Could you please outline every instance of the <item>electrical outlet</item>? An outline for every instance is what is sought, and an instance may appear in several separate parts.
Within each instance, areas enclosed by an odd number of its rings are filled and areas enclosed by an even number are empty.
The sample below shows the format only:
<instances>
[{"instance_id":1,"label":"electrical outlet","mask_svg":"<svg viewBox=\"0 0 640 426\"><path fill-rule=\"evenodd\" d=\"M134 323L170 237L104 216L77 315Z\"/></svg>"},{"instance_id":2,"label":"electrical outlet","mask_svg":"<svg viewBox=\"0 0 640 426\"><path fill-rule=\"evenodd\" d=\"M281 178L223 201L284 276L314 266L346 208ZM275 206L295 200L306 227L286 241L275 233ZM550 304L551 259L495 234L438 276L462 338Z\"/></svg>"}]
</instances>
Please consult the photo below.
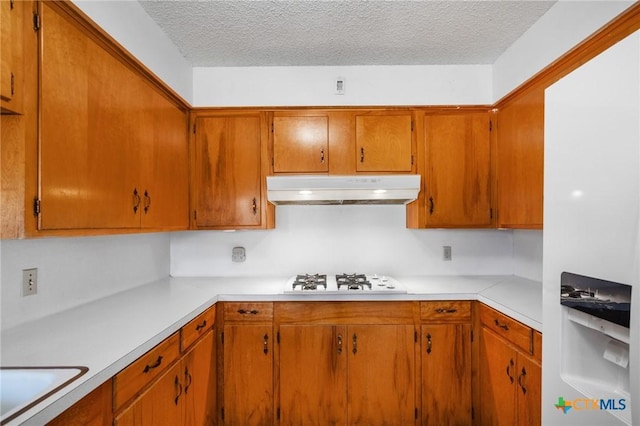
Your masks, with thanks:
<instances>
[{"instance_id":1,"label":"electrical outlet","mask_svg":"<svg viewBox=\"0 0 640 426\"><path fill-rule=\"evenodd\" d=\"M450 246L443 246L443 260L446 261L451 261L452 259L452 247Z\"/></svg>"},{"instance_id":2,"label":"electrical outlet","mask_svg":"<svg viewBox=\"0 0 640 426\"><path fill-rule=\"evenodd\" d=\"M37 268L27 269L23 270L22 289L22 296L28 296L37 294Z\"/></svg>"},{"instance_id":3,"label":"electrical outlet","mask_svg":"<svg viewBox=\"0 0 640 426\"><path fill-rule=\"evenodd\" d=\"M235 262L244 262L246 259L246 252L244 247L234 247L232 250L232 261Z\"/></svg>"}]
</instances>

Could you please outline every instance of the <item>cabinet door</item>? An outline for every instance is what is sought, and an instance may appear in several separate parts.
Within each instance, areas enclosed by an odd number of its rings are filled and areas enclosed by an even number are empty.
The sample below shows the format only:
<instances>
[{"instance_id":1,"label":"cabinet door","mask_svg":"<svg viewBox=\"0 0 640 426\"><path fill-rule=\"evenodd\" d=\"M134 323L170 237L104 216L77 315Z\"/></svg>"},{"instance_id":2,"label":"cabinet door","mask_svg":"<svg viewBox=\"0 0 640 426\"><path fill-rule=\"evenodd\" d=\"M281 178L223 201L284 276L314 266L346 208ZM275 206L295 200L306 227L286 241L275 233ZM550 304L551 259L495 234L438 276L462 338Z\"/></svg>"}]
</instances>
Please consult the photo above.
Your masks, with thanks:
<instances>
[{"instance_id":1,"label":"cabinet door","mask_svg":"<svg viewBox=\"0 0 640 426\"><path fill-rule=\"evenodd\" d=\"M425 115L425 138L427 157L426 195L427 215L427 226L489 226L492 222L491 206L490 155L490 133L488 112L474 113Z\"/></svg>"},{"instance_id":2,"label":"cabinet door","mask_svg":"<svg viewBox=\"0 0 640 426\"><path fill-rule=\"evenodd\" d=\"M141 106L143 113L139 124L140 170L139 186L142 192L141 226L145 228L180 229L188 228L189 216L188 147L187 141L188 121L187 112L179 109L151 87L144 85L145 104Z\"/></svg>"},{"instance_id":3,"label":"cabinet door","mask_svg":"<svg viewBox=\"0 0 640 426\"><path fill-rule=\"evenodd\" d=\"M498 227L541 229L543 225L544 116L544 87L531 90L519 96L498 111L497 166Z\"/></svg>"},{"instance_id":4,"label":"cabinet door","mask_svg":"<svg viewBox=\"0 0 640 426\"><path fill-rule=\"evenodd\" d=\"M400 115L362 115L356 116L356 172L401 172L410 173L412 169L412 117L410 113Z\"/></svg>"},{"instance_id":5,"label":"cabinet door","mask_svg":"<svg viewBox=\"0 0 640 426\"><path fill-rule=\"evenodd\" d=\"M139 93L128 68L55 10L52 2L41 2L42 20L41 68L47 72L41 73L40 124L40 168L39 172L41 208L40 229L139 228L140 216L135 208L137 198L142 190L138 185L138 148L133 145L131 136L135 131L137 114L135 94Z\"/></svg>"},{"instance_id":6,"label":"cabinet door","mask_svg":"<svg viewBox=\"0 0 640 426\"><path fill-rule=\"evenodd\" d=\"M215 425L216 413L216 385L215 362L214 333L210 331L183 357L182 368L184 384L185 410L185 419L183 425L191 426Z\"/></svg>"},{"instance_id":7,"label":"cabinet door","mask_svg":"<svg viewBox=\"0 0 640 426\"><path fill-rule=\"evenodd\" d=\"M348 325L346 347L348 351L348 375L347 384L348 406L348 424L389 424L406 425L415 423L416 402L415 397L415 331L413 325Z\"/></svg>"},{"instance_id":8,"label":"cabinet door","mask_svg":"<svg viewBox=\"0 0 640 426\"><path fill-rule=\"evenodd\" d=\"M421 326L422 389L422 425L442 426L447 425L471 425L471 324L436 324Z\"/></svg>"},{"instance_id":9,"label":"cabinet door","mask_svg":"<svg viewBox=\"0 0 640 426\"><path fill-rule=\"evenodd\" d=\"M0 43L2 54L0 57L0 97L3 111L21 112L17 101L18 81L23 71L21 62L22 36L22 15L24 10L26 10L26 2L10 0L0 0Z\"/></svg>"},{"instance_id":10,"label":"cabinet door","mask_svg":"<svg viewBox=\"0 0 640 426\"><path fill-rule=\"evenodd\" d=\"M326 173L328 169L329 158L328 143L328 117L324 116L274 116L273 121L273 145L274 155L273 168L275 173L297 172L302 173Z\"/></svg>"},{"instance_id":11,"label":"cabinet door","mask_svg":"<svg viewBox=\"0 0 640 426\"><path fill-rule=\"evenodd\" d=\"M516 401L515 384L518 377L516 365L517 352L503 340L491 331L483 327L481 331L479 368L480 386L480 425L500 425L511 426L516 424Z\"/></svg>"},{"instance_id":12,"label":"cabinet door","mask_svg":"<svg viewBox=\"0 0 640 426\"><path fill-rule=\"evenodd\" d=\"M280 359L279 363L280 403L280 425L346 425L346 393L347 335L345 326L323 325L281 325L280 330Z\"/></svg>"},{"instance_id":13,"label":"cabinet door","mask_svg":"<svg viewBox=\"0 0 640 426\"><path fill-rule=\"evenodd\" d=\"M182 380L182 363L177 363L161 376L137 399L121 413L115 419L114 426L130 426L159 425L163 424L170 425L178 425L183 424L184 414L184 408L183 404L184 396L184 384Z\"/></svg>"},{"instance_id":14,"label":"cabinet door","mask_svg":"<svg viewBox=\"0 0 640 426\"><path fill-rule=\"evenodd\" d=\"M533 359L522 354L518 354L517 376L518 374L516 391L517 395L518 425L527 426L537 426L541 424L541 365Z\"/></svg>"},{"instance_id":15,"label":"cabinet door","mask_svg":"<svg viewBox=\"0 0 640 426\"><path fill-rule=\"evenodd\" d=\"M196 122L195 171L196 227L214 227L259 226L261 222L260 208L261 204L261 136L260 115L201 117Z\"/></svg>"},{"instance_id":16,"label":"cabinet door","mask_svg":"<svg viewBox=\"0 0 640 426\"><path fill-rule=\"evenodd\" d=\"M223 377L224 423L231 425L264 425L273 423L273 350L272 326L264 325L224 325L224 368Z\"/></svg>"}]
</instances>

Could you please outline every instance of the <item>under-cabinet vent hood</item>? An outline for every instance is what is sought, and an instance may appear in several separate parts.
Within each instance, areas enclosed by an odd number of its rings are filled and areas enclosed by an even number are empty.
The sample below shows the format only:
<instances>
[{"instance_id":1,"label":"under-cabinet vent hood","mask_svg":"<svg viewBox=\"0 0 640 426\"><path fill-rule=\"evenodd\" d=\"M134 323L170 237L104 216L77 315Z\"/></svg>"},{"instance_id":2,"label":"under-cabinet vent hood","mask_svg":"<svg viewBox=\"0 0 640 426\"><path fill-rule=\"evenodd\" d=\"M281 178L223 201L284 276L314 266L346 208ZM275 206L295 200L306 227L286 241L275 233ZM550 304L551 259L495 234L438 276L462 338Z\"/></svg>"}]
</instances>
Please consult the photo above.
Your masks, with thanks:
<instances>
[{"instance_id":1,"label":"under-cabinet vent hood","mask_svg":"<svg viewBox=\"0 0 640 426\"><path fill-rule=\"evenodd\" d=\"M420 189L420 175L346 175L342 176L326 175L292 175L288 176L267 176L267 199L275 205L294 204L406 204L416 199Z\"/></svg>"}]
</instances>

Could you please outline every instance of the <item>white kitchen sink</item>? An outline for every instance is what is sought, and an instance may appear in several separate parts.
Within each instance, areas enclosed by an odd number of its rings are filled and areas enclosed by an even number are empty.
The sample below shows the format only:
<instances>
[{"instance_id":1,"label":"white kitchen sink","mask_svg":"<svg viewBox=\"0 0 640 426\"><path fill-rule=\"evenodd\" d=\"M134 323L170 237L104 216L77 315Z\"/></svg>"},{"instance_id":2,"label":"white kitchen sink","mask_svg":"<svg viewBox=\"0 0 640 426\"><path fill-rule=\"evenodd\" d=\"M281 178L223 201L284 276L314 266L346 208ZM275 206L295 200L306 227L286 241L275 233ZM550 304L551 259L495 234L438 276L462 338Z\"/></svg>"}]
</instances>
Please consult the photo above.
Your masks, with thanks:
<instances>
[{"instance_id":1,"label":"white kitchen sink","mask_svg":"<svg viewBox=\"0 0 640 426\"><path fill-rule=\"evenodd\" d=\"M0 400L1 404L0 415L0 422L4 423L17 416L42 400L66 386L88 371L87 367L0 367Z\"/></svg>"}]
</instances>

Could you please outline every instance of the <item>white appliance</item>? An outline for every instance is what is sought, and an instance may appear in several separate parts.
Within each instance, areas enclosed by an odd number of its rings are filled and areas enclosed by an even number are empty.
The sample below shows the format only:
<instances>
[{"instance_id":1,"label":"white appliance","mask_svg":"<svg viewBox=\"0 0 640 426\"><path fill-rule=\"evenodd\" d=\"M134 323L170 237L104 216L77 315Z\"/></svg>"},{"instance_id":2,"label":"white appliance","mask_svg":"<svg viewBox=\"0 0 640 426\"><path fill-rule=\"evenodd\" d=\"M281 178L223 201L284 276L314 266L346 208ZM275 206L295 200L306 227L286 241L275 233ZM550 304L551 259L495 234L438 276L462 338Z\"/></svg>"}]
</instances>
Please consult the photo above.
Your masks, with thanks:
<instances>
[{"instance_id":1,"label":"white appliance","mask_svg":"<svg viewBox=\"0 0 640 426\"><path fill-rule=\"evenodd\" d=\"M275 204L406 204L416 199L420 190L420 175L285 175L280 176L267 176L266 180L267 188L267 200Z\"/></svg>"},{"instance_id":2,"label":"white appliance","mask_svg":"<svg viewBox=\"0 0 640 426\"><path fill-rule=\"evenodd\" d=\"M406 288L396 279L385 275L352 273L353 274L338 274L334 275L324 274L301 274L290 278L284 286L284 293L311 295L316 294L382 294L405 293L407 292Z\"/></svg>"},{"instance_id":3,"label":"white appliance","mask_svg":"<svg viewBox=\"0 0 640 426\"><path fill-rule=\"evenodd\" d=\"M640 32L636 32L549 87L545 93L545 158L543 264L543 359L542 423L552 425L640 425L640 215ZM593 291L593 280L602 280L631 286L629 324L627 328L587 312L582 312L559 303L563 273L587 277L579 282L588 299L613 299ZM571 283L565 282L565 293Z\"/></svg>"}]
</instances>

